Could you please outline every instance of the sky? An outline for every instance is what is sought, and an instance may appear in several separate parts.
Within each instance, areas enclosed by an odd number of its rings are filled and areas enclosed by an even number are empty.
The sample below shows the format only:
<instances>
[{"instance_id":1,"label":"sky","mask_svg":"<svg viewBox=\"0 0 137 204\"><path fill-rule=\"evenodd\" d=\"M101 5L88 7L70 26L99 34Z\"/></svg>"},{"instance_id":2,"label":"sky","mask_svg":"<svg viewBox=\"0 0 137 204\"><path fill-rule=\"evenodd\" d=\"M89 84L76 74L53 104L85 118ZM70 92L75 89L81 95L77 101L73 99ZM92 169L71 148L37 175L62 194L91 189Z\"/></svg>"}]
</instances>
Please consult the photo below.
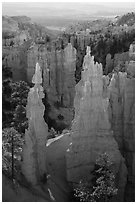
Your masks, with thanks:
<instances>
[{"instance_id":1,"label":"sky","mask_svg":"<svg viewBox=\"0 0 137 204\"><path fill-rule=\"evenodd\" d=\"M99 15L99 13L103 15L104 13L115 14L117 15L121 12L125 13L128 12L134 11L135 7L133 0L128 2L85 2L87 3L81 2L54 2L48 3L50 2L44 2L46 3L40 2L41 3L35 2L19 2L21 3L15 2L6 2L2 3L2 14L11 16L18 15L25 15L29 17L56 17L65 17L69 18L77 16L81 17L87 15L87 16L94 15Z\"/></svg>"}]
</instances>

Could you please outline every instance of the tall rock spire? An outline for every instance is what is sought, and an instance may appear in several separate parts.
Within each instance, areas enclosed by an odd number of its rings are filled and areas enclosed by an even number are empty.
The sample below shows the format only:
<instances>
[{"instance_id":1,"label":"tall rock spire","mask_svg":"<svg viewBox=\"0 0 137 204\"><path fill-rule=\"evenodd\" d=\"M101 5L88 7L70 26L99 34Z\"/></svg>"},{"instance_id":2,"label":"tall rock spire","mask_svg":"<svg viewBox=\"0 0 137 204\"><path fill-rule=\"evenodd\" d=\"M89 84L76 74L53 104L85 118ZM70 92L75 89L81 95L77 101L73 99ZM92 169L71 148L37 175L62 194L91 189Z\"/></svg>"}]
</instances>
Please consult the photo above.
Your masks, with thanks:
<instances>
[{"instance_id":1,"label":"tall rock spire","mask_svg":"<svg viewBox=\"0 0 137 204\"><path fill-rule=\"evenodd\" d=\"M43 88L40 84L42 83L42 76L40 67L38 63L36 65L35 73L32 79L32 83L34 83L34 87L30 89L30 91L28 94L28 100L26 109L29 126L25 133L25 143L23 149L23 154L22 171L27 180L34 185L38 183L43 179L46 174L46 155L45 151L48 132L48 127L43 118L45 108L42 102L42 98L44 97Z\"/></svg>"},{"instance_id":2,"label":"tall rock spire","mask_svg":"<svg viewBox=\"0 0 137 204\"><path fill-rule=\"evenodd\" d=\"M41 69L38 63L36 63L35 74L33 75L32 82L34 84L41 84L42 82L42 76Z\"/></svg>"},{"instance_id":3,"label":"tall rock spire","mask_svg":"<svg viewBox=\"0 0 137 204\"><path fill-rule=\"evenodd\" d=\"M87 53L84 59L83 66L82 78L76 86L76 94L74 102L75 110L75 115L73 123L71 132L72 142L68 150L66 155L67 165L67 178L69 182L78 182L82 179L90 179L91 175L90 176L91 172L94 168L95 162L99 154L104 153L104 152L108 153L114 166L113 171L120 183L118 181L119 194L117 195L121 197L117 199L122 201L124 194L124 189L126 182L126 178L127 172L123 157L121 155L116 142L113 136L113 133L111 129L111 125L109 119L109 115L108 110L109 102L108 95L103 93L104 82L102 70L102 65L94 62L94 57L90 55L90 49L91 48L87 47Z\"/></svg>"}]
</instances>

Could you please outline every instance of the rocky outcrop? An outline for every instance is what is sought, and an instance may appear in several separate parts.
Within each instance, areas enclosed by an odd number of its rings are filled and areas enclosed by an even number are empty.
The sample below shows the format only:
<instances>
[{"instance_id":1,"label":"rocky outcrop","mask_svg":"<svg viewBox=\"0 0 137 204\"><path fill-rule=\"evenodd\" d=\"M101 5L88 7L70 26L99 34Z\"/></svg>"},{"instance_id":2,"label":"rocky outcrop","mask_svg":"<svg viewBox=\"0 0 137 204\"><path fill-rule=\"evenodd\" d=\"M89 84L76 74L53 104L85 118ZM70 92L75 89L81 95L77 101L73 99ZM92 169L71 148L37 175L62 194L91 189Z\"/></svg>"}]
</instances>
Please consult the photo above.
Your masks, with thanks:
<instances>
[{"instance_id":1,"label":"rocky outcrop","mask_svg":"<svg viewBox=\"0 0 137 204\"><path fill-rule=\"evenodd\" d=\"M127 170L125 165L124 160L118 148L117 142L114 139L112 130L108 111L109 103L109 94L106 90L107 79L103 79L102 65L94 62L94 57L90 55L90 47L87 47L87 53L84 58L83 67L82 78L76 86L76 94L74 102L75 111L75 115L74 120L72 126L71 133L72 141L66 155L67 167L67 178L69 182L78 182L82 179L90 179L91 177L90 173L94 168L95 162L98 154L105 152L109 154L113 163L113 171L116 177L117 184L118 190L119 188L117 200L122 202L124 195L124 190L126 183Z\"/></svg>"},{"instance_id":2,"label":"rocky outcrop","mask_svg":"<svg viewBox=\"0 0 137 204\"><path fill-rule=\"evenodd\" d=\"M31 83L35 83L34 87L30 89L30 91L28 95L28 101L26 109L27 109L27 117L29 121L29 126L25 133L25 143L23 149L23 157L22 168L22 172L26 178L30 183L34 185L38 184L43 181L46 177L46 157L45 153L46 149L46 142L48 134L48 127L43 118L45 108L42 102L42 98L44 97L43 90L42 85L41 87L42 80L40 68L38 64L36 64L36 70Z\"/></svg>"}]
</instances>

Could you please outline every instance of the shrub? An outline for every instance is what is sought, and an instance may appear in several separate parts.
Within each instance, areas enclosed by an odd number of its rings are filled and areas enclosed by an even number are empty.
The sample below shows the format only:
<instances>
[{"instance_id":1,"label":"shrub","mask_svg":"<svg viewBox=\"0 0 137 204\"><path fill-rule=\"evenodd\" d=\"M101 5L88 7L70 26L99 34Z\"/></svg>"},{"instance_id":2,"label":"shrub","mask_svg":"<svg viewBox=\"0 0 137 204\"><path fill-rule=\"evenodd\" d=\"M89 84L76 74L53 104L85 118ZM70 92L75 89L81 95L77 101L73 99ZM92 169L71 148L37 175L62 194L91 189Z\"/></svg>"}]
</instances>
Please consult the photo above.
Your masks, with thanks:
<instances>
[{"instance_id":1,"label":"shrub","mask_svg":"<svg viewBox=\"0 0 137 204\"><path fill-rule=\"evenodd\" d=\"M53 127L52 127L49 132L48 139L51 139L56 137L57 135L57 133Z\"/></svg>"}]
</instances>

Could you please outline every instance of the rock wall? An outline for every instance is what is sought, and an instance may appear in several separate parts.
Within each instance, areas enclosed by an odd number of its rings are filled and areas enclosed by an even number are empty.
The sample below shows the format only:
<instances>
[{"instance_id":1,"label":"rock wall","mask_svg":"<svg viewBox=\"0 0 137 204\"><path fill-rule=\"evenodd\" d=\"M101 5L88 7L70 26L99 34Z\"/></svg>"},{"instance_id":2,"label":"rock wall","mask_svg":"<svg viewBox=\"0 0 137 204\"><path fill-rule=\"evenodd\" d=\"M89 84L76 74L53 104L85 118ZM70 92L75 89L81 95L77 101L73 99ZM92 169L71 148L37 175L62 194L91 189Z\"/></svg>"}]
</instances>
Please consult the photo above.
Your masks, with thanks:
<instances>
[{"instance_id":1,"label":"rock wall","mask_svg":"<svg viewBox=\"0 0 137 204\"><path fill-rule=\"evenodd\" d=\"M72 126L71 133L72 141L66 155L67 167L67 178L69 182L78 182L82 179L90 179L91 176L90 173L94 168L95 162L99 154L105 152L109 154L114 165L113 167L113 171L116 176L117 184L119 190L117 197L118 201L122 201L124 196L124 191L126 183L127 176L127 172L124 160L118 148L117 142L114 139L110 121L108 109L109 105L109 93L107 93L104 82L106 83L106 78L104 81L103 76L102 65L94 62L94 57L90 57L90 47L87 47L87 53L84 58L83 67L82 78L76 86L76 94L74 102L75 111L75 115L74 120Z\"/></svg>"}]
</instances>

